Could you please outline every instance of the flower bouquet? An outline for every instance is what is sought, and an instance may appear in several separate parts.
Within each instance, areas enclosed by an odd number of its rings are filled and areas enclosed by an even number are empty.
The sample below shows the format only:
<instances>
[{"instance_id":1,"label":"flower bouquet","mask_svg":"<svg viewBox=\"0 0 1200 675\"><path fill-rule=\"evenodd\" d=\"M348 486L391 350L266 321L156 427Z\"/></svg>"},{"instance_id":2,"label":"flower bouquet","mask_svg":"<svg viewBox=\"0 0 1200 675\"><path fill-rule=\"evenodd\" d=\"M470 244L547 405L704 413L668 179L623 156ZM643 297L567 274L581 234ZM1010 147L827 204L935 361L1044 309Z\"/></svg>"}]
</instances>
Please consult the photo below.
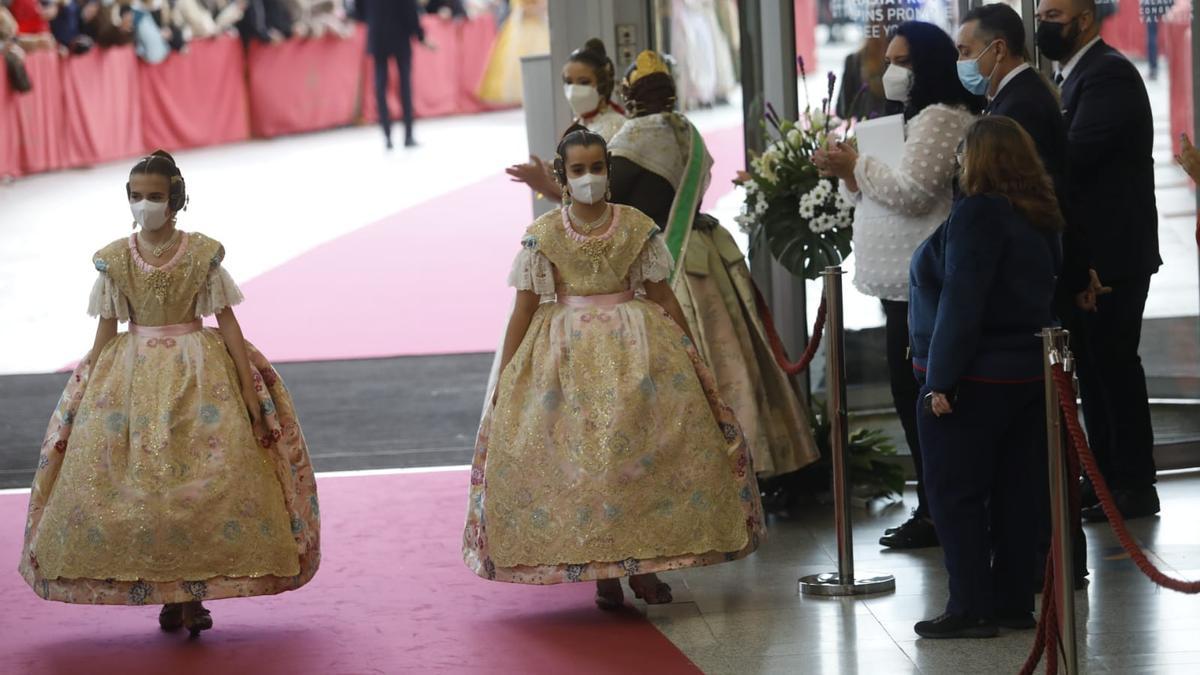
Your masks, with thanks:
<instances>
[{"instance_id":1,"label":"flower bouquet","mask_svg":"<svg viewBox=\"0 0 1200 675\"><path fill-rule=\"evenodd\" d=\"M818 110L807 104L796 121L782 120L768 103L764 123L770 143L761 155L750 155L750 171L741 174L737 182L745 188L746 196L741 213L736 219L740 227L756 242L764 242L776 260L792 273L807 279L816 279L825 267L841 263L850 253L854 205L839 192L837 178L822 177L812 161L813 153L824 147L830 135L845 125L829 112L837 77L831 72L828 76L828 94ZM802 81L806 82L802 61L800 61Z\"/></svg>"}]
</instances>

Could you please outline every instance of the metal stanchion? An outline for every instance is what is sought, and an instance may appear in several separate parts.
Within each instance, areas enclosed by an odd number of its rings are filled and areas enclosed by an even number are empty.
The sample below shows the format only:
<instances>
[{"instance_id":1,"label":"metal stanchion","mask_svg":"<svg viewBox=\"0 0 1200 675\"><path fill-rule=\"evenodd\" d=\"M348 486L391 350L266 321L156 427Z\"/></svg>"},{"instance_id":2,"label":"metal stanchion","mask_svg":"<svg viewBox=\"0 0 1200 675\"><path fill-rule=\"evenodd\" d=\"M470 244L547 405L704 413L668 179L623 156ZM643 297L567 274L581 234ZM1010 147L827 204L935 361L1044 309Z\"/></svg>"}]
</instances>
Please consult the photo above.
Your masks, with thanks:
<instances>
[{"instance_id":1,"label":"metal stanchion","mask_svg":"<svg viewBox=\"0 0 1200 675\"><path fill-rule=\"evenodd\" d=\"M1072 516L1070 508L1068 464L1063 442L1064 438L1059 396L1053 376L1053 366L1061 364L1067 372L1072 370L1072 359L1068 345L1069 332L1060 328L1045 328L1040 335L1043 339L1044 359L1045 397L1048 449L1049 488L1052 531L1051 546L1054 563L1055 599L1060 640L1066 675L1075 675L1079 672L1076 642L1072 537ZM1048 653L1046 658L1058 658L1057 654Z\"/></svg>"},{"instance_id":2,"label":"metal stanchion","mask_svg":"<svg viewBox=\"0 0 1200 675\"><path fill-rule=\"evenodd\" d=\"M844 319L842 293L842 277L844 273L840 266L826 268L822 274L825 284L827 388L832 453L835 524L838 548L838 568L836 572L806 576L799 580L799 591L804 594L831 596L867 595L895 590L895 578L891 575L867 574L855 575L853 555L850 492L851 485L846 454L848 445L846 374L844 347Z\"/></svg>"}]
</instances>

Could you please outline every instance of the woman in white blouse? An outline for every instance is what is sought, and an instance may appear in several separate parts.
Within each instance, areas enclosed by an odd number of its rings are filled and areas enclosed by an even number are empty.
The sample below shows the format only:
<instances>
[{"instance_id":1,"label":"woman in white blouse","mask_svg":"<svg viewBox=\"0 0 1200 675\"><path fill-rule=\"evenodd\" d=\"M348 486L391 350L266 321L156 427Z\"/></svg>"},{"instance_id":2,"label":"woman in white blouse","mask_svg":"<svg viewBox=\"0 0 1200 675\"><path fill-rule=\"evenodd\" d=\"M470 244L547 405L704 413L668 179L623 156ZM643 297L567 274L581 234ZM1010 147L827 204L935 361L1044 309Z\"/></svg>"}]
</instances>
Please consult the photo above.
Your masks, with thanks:
<instances>
[{"instance_id":1,"label":"woman in white blouse","mask_svg":"<svg viewBox=\"0 0 1200 675\"><path fill-rule=\"evenodd\" d=\"M919 548L938 545L938 539L927 509L921 477L922 461L916 426L918 387L908 356L908 269L913 251L948 217L953 199L956 169L955 154L967 127L982 108L983 100L968 93L957 78L957 47L947 34L934 24L912 21L897 26L884 54L888 66L882 78L887 100L902 104L906 123L904 151L899 166L890 166L843 143L815 154L814 162L824 173L841 178L842 186L859 204L854 220L855 286L861 292L881 299L886 319L887 356L893 400L911 452L918 479L918 505L909 521L885 533L879 543L892 548Z\"/></svg>"}]
</instances>

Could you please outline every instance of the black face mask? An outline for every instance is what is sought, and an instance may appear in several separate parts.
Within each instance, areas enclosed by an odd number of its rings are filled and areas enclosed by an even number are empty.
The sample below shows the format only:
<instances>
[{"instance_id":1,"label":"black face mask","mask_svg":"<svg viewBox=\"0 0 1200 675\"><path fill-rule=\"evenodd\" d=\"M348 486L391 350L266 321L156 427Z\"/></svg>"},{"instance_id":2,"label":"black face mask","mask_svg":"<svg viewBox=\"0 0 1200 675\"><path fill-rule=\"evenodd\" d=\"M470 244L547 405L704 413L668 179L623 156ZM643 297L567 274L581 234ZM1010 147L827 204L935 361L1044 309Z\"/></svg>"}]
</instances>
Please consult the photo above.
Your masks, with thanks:
<instances>
[{"instance_id":1,"label":"black face mask","mask_svg":"<svg viewBox=\"0 0 1200 675\"><path fill-rule=\"evenodd\" d=\"M1072 50L1077 35L1068 35L1068 31L1075 23L1078 17L1065 23L1042 22L1037 26L1036 37L1036 42L1039 49L1046 57L1052 60L1061 62Z\"/></svg>"}]
</instances>

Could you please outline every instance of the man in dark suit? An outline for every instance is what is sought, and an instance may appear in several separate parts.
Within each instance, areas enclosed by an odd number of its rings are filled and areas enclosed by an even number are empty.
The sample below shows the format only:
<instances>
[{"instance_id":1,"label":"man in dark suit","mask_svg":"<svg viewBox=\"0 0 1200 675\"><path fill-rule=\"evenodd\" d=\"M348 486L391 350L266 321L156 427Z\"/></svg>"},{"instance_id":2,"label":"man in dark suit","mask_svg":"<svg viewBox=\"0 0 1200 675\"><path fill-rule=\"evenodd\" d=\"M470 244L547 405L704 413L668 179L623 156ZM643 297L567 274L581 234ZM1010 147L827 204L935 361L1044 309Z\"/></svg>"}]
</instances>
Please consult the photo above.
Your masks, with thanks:
<instances>
[{"instance_id":1,"label":"man in dark suit","mask_svg":"<svg viewBox=\"0 0 1200 675\"><path fill-rule=\"evenodd\" d=\"M1041 0L1038 9L1038 48L1059 65L1055 80L1061 84L1063 114L1067 127L1067 178L1063 195L1070 226L1084 235L1082 241L1067 242L1066 258L1089 268L1089 284L1074 287L1077 309L1069 322L1078 361L1084 416L1091 445L1107 483L1115 492L1117 506L1126 519L1153 515L1159 511L1153 452L1154 441L1144 372L1138 352L1144 310L1151 277L1161 267L1152 152L1153 120L1145 85L1134 64L1101 40L1095 0ZM1085 519L1105 519L1093 495L1085 494Z\"/></svg>"},{"instance_id":2,"label":"man in dark suit","mask_svg":"<svg viewBox=\"0 0 1200 675\"><path fill-rule=\"evenodd\" d=\"M374 60L375 76L375 91L379 121L383 130L387 149L392 149L390 113L387 104L389 59L395 59L399 72L400 93L405 126L405 145L410 148L416 145L413 133L413 108L411 82L412 60L412 39L416 39L428 48L435 48L426 39L415 0L355 0L354 17L367 24L367 50Z\"/></svg>"},{"instance_id":3,"label":"man in dark suit","mask_svg":"<svg viewBox=\"0 0 1200 675\"><path fill-rule=\"evenodd\" d=\"M1042 162L1058 188L1065 176L1066 148L1067 136L1058 98L1050 83L1028 63L1024 25L1018 13L1006 4L996 3L977 7L964 16L958 35L957 44L961 62L975 61L976 65L967 69L960 65L960 77L968 89L975 88L978 94L986 96L988 101L983 114L1009 117L1018 123L1032 138ZM967 72L979 72L980 78L973 86Z\"/></svg>"}]
</instances>

